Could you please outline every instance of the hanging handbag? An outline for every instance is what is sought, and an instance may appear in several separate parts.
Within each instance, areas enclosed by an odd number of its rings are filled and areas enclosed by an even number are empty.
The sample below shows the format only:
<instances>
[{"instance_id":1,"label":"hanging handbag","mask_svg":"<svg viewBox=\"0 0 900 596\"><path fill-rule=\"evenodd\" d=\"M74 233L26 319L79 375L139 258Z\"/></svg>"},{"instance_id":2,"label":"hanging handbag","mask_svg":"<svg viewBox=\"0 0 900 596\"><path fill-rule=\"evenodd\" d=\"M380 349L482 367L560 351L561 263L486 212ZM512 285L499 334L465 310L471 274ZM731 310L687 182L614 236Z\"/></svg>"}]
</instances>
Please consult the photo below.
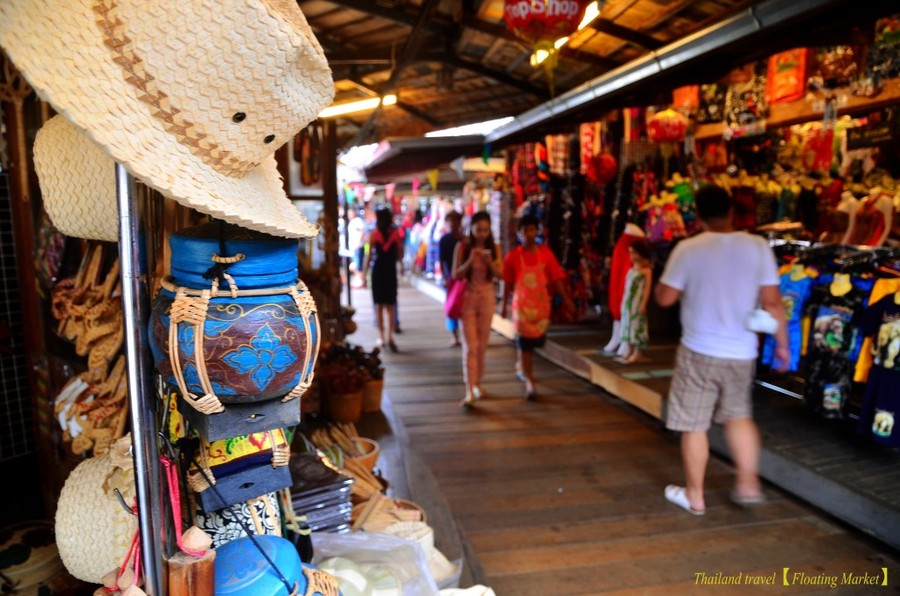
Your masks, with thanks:
<instances>
[{"instance_id":1,"label":"hanging handbag","mask_svg":"<svg viewBox=\"0 0 900 596\"><path fill-rule=\"evenodd\" d=\"M759 299L756 306L748 317L745 323L747 329L756 333L775 334L778 329L778 321L767 311L763 308ZM761 272L758 278L762 278ZM769 255L765 255L764 258Z\"/></svg>"},{"instance_id":2,"label":"hanging handbag","mask_svg":"<svg viewBox=\"0 0 900 596\"><path fill-rule=\"evenodd\" d=\"M775 334L778 329L778 321L766 310L758 306L751 313L746 322L747 328L756 333Z\"/></svg>"},{"instance_id":3,"label":"hanging handbag","mask_svg":"<svg viewBox=\"0 0 900 596\"><path fill-rule=\"evenodd\" d=\"M463 298L467 283L465 279L453 279L448 287L447 297L445 303L445 313L448 318L457 319L461 317Z\"/></svg>"}]
</instances>

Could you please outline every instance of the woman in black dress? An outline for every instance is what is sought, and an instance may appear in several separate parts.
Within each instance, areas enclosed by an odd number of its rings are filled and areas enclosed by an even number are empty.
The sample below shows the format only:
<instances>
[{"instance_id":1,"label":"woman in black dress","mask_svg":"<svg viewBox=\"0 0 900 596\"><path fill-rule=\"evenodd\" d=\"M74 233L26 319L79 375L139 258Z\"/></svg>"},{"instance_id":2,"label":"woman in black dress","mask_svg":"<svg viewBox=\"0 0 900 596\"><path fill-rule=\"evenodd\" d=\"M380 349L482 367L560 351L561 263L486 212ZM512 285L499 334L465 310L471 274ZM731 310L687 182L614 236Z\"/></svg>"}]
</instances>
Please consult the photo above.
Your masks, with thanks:
<instances>
[{"instance_id":1,"label":"woman in black dress","mask_svg":"<svg viewBox=\"0 0 900 596\"><path fill-rule=\"evenodd\" d=\"M388 208L381 208L376 213L376 227L369 239L369 257L366 263L367 269L371 266L371 284L373 299L375 305L379 338L378 345L387 347L395 353L398 349L392 338L398 287L397 265L402 258L403 245L402 236L392 222L392 213Z\"/></svg>"}]
</instances>

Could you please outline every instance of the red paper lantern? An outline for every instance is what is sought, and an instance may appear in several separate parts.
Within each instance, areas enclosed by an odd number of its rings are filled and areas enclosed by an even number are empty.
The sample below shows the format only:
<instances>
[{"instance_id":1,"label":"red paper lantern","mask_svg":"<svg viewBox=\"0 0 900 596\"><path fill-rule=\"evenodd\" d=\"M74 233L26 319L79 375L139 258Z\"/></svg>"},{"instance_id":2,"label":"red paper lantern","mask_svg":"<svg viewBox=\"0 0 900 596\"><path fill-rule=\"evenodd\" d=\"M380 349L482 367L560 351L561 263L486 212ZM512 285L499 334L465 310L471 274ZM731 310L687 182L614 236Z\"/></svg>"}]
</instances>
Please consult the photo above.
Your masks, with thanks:
<instances>
[{"instance_id":1,"label":"red paper lantern","mask_svg":"<svg viewBox=\"0 0 900 596\"><path fill-rule=\"evenodd\" d=\"M567 36L576 31L590 0L504 0L504 18L507 24L517 35L534 44L541 42L553 42L557 39Z\"/></svg>"},{"instance_id":2,"label":"red paper lantern","mask_svg":"<svg viewBox=\"0 0 900 596\"><path fill-rule=\"evenodd\" d=\"M545 71L552 95L553 91L553 70L556 65L556 52L555 41L576 32L590 0L504 0L504 20L516 35L533 44L534 54L532 61L533 65L541 64ZM541 59L535 60L538 54L545 52Z\"/></svg>"},{"instance_id":3,"label":"red paper lantern","mask_svg":"<svg viewBox=\"0 0 900 596\"><path fill-rule=\"evenodd\" d=\"M647 127L647 131L649 138L653 141L663 143L672 143L680 141L684 139L688 128L688 119L682 114L670 108L655 114L650 120Z\"/></svg>"}]
</instances>

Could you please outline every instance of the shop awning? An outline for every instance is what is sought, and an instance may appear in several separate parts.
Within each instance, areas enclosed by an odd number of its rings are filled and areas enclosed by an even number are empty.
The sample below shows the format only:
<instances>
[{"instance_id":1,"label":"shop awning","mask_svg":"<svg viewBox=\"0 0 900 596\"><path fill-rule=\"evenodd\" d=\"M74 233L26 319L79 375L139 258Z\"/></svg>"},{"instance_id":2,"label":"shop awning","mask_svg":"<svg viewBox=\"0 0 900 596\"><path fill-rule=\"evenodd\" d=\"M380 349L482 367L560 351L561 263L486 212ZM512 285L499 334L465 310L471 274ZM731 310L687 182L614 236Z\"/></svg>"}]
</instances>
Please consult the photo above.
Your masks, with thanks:
<instances>
[{"instance_id":1,"label":"shop awning","mask_svg":"<svg viewBox=\"0 0 900 596\"><path fill-rule=\"evenodd\" d=\"M512 121L486 135L485 142L498 146L533 140L543 135L564 131L565 127L599 118L608 110L622 107L669 103L671 90L682 85L713 82L733 68L790 48L852 43L852 26L866 24L897 9L896 3L887 2L864 2L849 0L767 0L683 39L647 54L521 114Z\"/></svg>"},{"instance_id":2,"label":"shop awning","mask_svg":"<svg viewBox=\"0 0 900 596\"><path fill-rule=\"evenodd\" d=\"M483 135L468 135L456 137L419 137L387 139L381 142L375 151L372 158L365 167L366 176L369 182L378 183L392 182L396 177L425 171L448 163L461 156L479 155L483 152L484 139Z\"/></svg>"}]
</instances>

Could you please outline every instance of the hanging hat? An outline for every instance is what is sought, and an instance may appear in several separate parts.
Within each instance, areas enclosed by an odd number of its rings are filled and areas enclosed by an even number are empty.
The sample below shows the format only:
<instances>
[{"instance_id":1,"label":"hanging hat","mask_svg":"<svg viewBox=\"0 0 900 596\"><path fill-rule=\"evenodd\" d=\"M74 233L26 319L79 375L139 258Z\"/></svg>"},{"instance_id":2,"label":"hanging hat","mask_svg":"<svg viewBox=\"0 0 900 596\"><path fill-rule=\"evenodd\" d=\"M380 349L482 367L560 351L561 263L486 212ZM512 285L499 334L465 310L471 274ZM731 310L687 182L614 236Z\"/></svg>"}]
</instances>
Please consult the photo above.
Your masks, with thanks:
<instances>
[{"instance_id":1,"label":"hanging hat","mask_svg":"<svg viewBox=\"0 0 900 596\"><path fill-rule=\"evenodd\" d=\"M105 241L118 241L118 214L116 196L116 179L113 160L96 145L61 116L54 116L37 133L34 144L34 161L41 188L44 207L55 227L66 236Z\"/></svg>"},{"instance_id":2,"label":"hanging hat","mask_svg":"<svg viewBox=\"0 0 900 596\"><path fill-rule=\"evenodd\" d=\"M103 576L120 565L128 552L136 525L136 518L123 508L114 493L117 488L128 503L135 497L133 462L130 455L131 439L129 434L116 442L107 454L82 461L67 478L60 495L56 513L55 535L60 557L69 573L79 579L92 583L101 583Z\"/></svg>"},{"instance_id":3,"label":"hanging hat","mask_svg":"<svg viewBox=\"0 0 900 596\"><path fill-rule=\"evenodd\" d=\"M289 140L333 100L334 87L324 54L296 3L288 0L185 0L175 3L146 0L5 0L0 3L0 43L38 94L144 183L180 203L229 222L269 234L290 237L313 237L318 231L287 199L274 159L274 150Z\"/></svg>"}]
</instances>

